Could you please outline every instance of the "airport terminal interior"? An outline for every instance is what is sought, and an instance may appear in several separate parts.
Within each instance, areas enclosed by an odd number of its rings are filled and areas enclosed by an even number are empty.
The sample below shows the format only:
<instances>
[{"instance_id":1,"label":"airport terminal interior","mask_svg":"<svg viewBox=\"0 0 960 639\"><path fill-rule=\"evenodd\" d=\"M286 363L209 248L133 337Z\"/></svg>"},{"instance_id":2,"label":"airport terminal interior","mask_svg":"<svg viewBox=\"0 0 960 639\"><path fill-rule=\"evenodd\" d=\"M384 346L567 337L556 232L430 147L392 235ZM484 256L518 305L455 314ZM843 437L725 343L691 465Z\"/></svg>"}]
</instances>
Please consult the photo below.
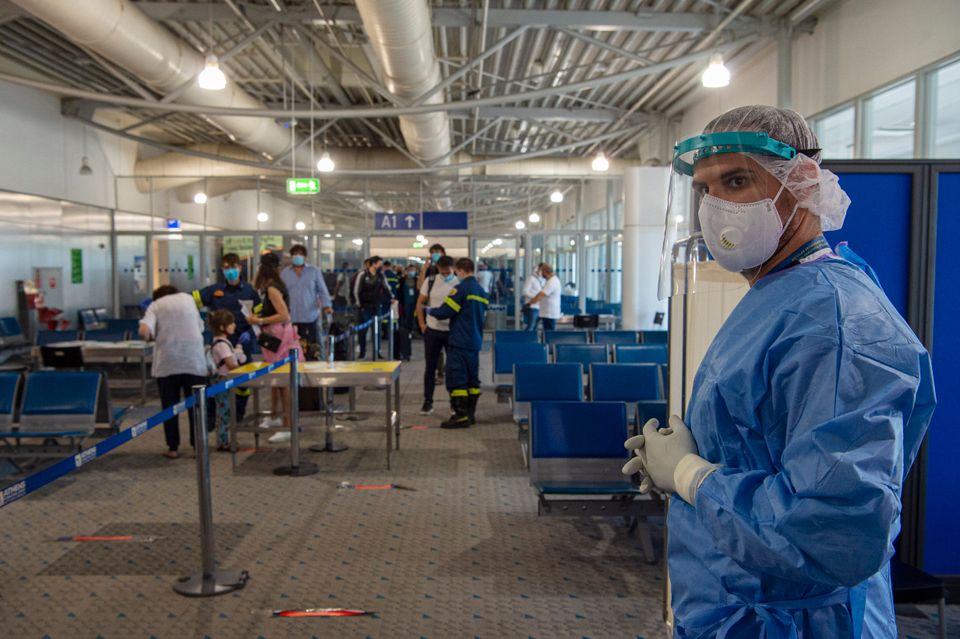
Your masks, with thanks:
<instances>
[{"instance_id":1,"label":"airport terminal interior","mask_svg":"<svg viewBox=\"0 0 960 639\"><path fill-rule=\"evenodd\" d=\"M960 305L955 247L960 233L960 2L944 0L0 0L0 636L12 639L253 638L960 638L960 430L960 341L951 333Z\"/></svg>"}]
</instances>

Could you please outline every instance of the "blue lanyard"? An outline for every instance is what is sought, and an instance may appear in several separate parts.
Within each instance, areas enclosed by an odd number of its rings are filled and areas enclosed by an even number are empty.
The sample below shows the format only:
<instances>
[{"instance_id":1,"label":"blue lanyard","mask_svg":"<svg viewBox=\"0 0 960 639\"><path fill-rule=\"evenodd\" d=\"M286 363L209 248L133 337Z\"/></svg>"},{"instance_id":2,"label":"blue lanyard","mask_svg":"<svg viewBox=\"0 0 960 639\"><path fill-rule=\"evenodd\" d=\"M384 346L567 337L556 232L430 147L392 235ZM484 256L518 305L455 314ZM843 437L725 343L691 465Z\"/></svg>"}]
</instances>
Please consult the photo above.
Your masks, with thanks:
<instances>
[{"instance_id":1,"label":"blue lanyard","mask_svg":"<svg viewBox=\"0 0 960 639\"><path fill-rule=\"evenodd\" d=\"M803 245L788 257L783 260L773 269L769 273L770 275L794 266L800 263L807 258L825 249L830 249L829 244L823 236L824 235L820 235Z\"/></svg>"}]
</instances>

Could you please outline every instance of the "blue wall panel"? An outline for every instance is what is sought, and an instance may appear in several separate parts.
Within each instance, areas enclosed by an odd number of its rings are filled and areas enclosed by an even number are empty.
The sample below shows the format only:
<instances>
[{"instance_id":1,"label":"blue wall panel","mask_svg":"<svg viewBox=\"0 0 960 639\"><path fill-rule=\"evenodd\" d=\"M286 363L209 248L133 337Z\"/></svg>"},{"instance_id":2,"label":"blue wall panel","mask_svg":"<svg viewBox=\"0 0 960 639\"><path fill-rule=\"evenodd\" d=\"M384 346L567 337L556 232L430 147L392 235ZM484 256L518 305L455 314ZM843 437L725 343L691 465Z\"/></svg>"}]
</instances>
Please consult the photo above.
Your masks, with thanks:
<instances>
[{"instance_id":1,"label":"blue wall panel","mask_svg":"<svg viewBox=\"0 0 960 639\"><path fill-rule=\"evenodd\" d=\"M937 197L937 225L932 356L938 403L928 435L928 446L924 568L927 572L940 575L960 575L960 511L957 492L960 487L960 465L957 460L960 449L960 386L960 336L956 327L960 316L960 272L955 251L960 231L960 173L940 173Z\"/></svg>"},{"instance_id":2,"label":"blue wall panel","mask_svg":"<svg viewBox=\"0 0 960 639\"><path fill-rule=\"evenodd\" d=\"M911 211L913 192L913 173L845 173L839 168L837 172L841 186L852 200L843 226L840 230L824 234L832 247L842 241L848 241L851 248L873 267L889 299L906 319L907 314L910 262Z\"/></svg>"}]
</instances>

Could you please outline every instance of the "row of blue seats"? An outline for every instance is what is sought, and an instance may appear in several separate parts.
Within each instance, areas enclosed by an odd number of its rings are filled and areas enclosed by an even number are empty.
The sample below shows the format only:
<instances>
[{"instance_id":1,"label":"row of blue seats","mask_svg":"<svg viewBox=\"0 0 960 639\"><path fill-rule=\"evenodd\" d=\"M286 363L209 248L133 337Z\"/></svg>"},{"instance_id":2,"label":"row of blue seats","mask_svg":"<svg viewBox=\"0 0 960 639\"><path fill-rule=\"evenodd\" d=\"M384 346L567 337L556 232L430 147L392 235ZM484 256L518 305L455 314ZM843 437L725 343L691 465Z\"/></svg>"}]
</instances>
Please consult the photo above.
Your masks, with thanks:
<instances>
[{"instance_id":1,"label":"row of blue seats","mask_svg":"<svg viewBox=\"0 0 960 639\"><path fill-rule=\"evenodd\" d=\"M561 344L553 345L553 361L559 363L579 363L586 367L594 363L607 363L612 353L614 363L646 363L664 365L668 363L667 345L615 345L611 348L604 344ZM529 363L547 363L550 358L550 348L544 344L529 344L502 342L494 344L493 361L493 372L495 382L499 376L512 374L515 365Z\"/></svg>"},{"instance_id":2,"label":"row of blue seats","mask_svg":"<svg viewBox=\"0 0 960 639\"><path fill-rule=\"evenodd\" d=\"M598 330L548 330L543 332L542 343L549 344L569 343L582 344L634 345L641 344L667 344L668 331ZM494 334L494 343L541 343L540 331L496 330Z\"/></svg>"},{"instance_id":3,"label":"row of blue seats","mask_svg":"<svg viewBox=\"0 0 960 639\"><path fill-rule=\"evenodd\" d=\"M72 329L54 331L50 330L39 330L34 343L38 346L43 346L54 343L82 340L108 342L118 342L130 339L131 335L136 336L136 325L133 330L125 329L107 328L81 331ZM116 320L126 322L129 320Z\"/></svg>"},{"instance_id":4,"label":"row of blue seats","mask_svg":"<svg viewBox=\"0 0 960 639\"><path fill-rule=\"evenodd\" d=\"M31 437L54 438L60 437L81 438L92 434L98 421L98 408L101 404L101 393L105 391L101 373L94 371L38 371L25 376L15 372L0 372L0 438L18 438Z\"/></svg>"},{"instance_id":5,"label":"row of blue seats","mask_svg":"<svg viewBox=\"0 0 960 639\"><path fill-rule=\"evenodd\" d=\"M639 424L655 417L665 423L666 404L664 398L664 382L660 365L650 363L624 364L594 363L588 366L589 378L590 400L624 402L630 405L629 417L632 423ZM515 365L512 401L514 419L521 427L528 423L531 404L542 401L565 401L580 402L585 400L584 383L584 366L579 363L567 363L539 364L525 363Z\"/></svg>"}]
</instances>

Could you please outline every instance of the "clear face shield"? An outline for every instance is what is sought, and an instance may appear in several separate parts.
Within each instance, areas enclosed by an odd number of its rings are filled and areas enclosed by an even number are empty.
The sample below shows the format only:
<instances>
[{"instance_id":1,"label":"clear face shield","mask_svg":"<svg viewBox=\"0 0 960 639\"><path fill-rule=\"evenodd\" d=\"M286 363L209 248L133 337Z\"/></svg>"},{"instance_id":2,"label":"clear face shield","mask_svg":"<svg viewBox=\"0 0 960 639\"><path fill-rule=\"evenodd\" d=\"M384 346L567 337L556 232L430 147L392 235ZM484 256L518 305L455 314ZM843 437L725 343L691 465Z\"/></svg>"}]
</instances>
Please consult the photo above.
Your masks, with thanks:
<instances>
[{"instance_id":1,"label":"clear face shield","mask_svg":"<svg viewBox=\"0 0 960 639\"><path fill-rule=\"evenodd\" d=\"M726 271L747 272L760 266L775 253L785 225L778 211L796 211L796 201L784 188L789 174L798 161L797 150L760 132L720 132L694 136L679 143L675 148L669 186L664 239L660 261L659 299L665 299L677 294L694 293L697 288L697 281L707 276L709 269L704 269L705 261L716 260Z\"/></svg>"}]
</instances>

